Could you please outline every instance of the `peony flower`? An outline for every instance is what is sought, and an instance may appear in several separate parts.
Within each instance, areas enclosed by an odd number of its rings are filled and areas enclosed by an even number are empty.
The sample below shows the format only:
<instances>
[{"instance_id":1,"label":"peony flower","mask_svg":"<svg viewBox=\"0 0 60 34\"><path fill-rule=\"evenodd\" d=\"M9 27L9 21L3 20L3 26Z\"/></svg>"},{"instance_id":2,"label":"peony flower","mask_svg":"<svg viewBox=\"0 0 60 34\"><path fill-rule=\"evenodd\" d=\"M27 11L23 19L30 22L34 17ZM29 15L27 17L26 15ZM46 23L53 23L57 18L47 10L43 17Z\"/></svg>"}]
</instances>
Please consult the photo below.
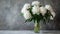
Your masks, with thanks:
<instances>
[{"instance_id":1,"label":"peony flower","mask_svg":"<svg viewBox=\"0 0 60 34\"><path fill-rule=\"evenodd\" d=\"M54 18L55 16L55 12L51 12L51 13L53 16Z\"/></svg>"},{"instance_id":2,"label":"peony flower","mask_svg":"<svg viewBox=\"0 0 60 34\"><path fill-rule=\"evenodd\" d=\"M47 9L46 8L42 6L41 8L40 6L40 13L42 13L43 17L47 11Z\"/></svg>"},{"instance_id":3,"label":"peony flower","mask_svg":"<svg viewBox=\"0 0 60 34\"><path fill-rule=\"evenodd\" d=\"M53 20L55 16L55 12L51 12L51 14L54 16L52 17L51 15L50 19Z\"/></svg>"},{"instance_id":4,"label":"peony flower","mask_svg":"<svg viewBox=\"0 0 60 34\"><path fill-rule=\"evenodd\" d=\"M53 16L54 17L55 17L55 13L53 9L50 5L46 5L45 8L49 10Z\"/></svg>"},{"instance_id":5,"label":"peony flower","mask_svg":"<svg viewBox=\"0 0 60 34\"><path fill-rule=\"evenodd\" d=\"M32 6L40 6L40 2L38 1L33 1L32 4Z\"/></svg>"},{"instance_id":6,"label":"peony flower","mask_svg":"<svg viewBox=\"0 0 60 34\"><path fill-rule=\"evenodd\" d=\"M23 7L21 11L23 13L27 12L25 10L29 9L31 6L29 3L26 3Z\"/></svg>"},{"instance_id":7,"label":"peony flower","mask_svg":"<svg viewBox=\"0 0 60 34\"><path fill-rule=\"evenodd\" d=\"M49 10L53 10L51 6L49 5L45 5L45 8Z\"/></svg>"},{"instance_id":8,"label":"peony flower","mask_svg":"<svg viewBox=\"0 0 60 34\"><path fill-rule=\"evenodd\" d=\"M31 7L30 4L26 3L28 4L25 4L21 11L22 14L23 12L23 15L26 20L32 18L31 14L30 14L29 10L26 9L29 9Z\"/></svg>"},{"instance_id":9,"label":"peony flower","mask_svg":"<svg viewBox=\"0 0 60 34\"><path fill-rule=\"evenodd\" d=\"M38 6L34 6L33 8L32 6L32 13L35 14L39 15L40 13L39 14L40 11Z\"/></svg>"},{"instance_id":10,"label":"peony flower","mask_svg":"<svg viewBox=\"0 0 60 34\"><path fill-rule=\"evenodd\" d=\"M32 17L29 11L28 10L24 10L26 11L23 16L24 16L24 17L26 20L32 18Z\"/></svg>"},{"instance_id":11,"label":"peony flower","mask_svg":"<svg viewBox=\"0 0 60 34\"><path fill-rule=\"evenodd\" d=\"M50 18L52 21L54 19L51 15Z\"/></svg>"}]
</instances>

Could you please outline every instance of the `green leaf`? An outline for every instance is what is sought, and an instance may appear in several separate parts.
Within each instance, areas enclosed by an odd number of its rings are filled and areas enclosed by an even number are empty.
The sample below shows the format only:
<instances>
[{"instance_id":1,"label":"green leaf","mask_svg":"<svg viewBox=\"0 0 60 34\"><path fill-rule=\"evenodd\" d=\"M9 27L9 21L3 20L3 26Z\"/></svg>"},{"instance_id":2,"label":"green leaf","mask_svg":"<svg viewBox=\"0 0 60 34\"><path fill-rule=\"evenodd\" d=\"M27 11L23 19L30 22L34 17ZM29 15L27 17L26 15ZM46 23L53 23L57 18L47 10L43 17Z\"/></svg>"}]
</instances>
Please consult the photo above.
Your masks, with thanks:
<instances>
[{"instance_id":1,"label":"green leaf","mask_svg":"<svg viewBox=\"0 0 60 34\"><path fill-rule=\"evenodd\" d=\"M44 16L45 23L46 21L49 22L50 20L50 16L52 16L53 18L53 16L49 10L47 10L47 12Z\"/></svg>"},{"instance_id":2,"label":"green leaf","mask_svg":"<svg viewBox=\"0 0 60 34\"><path fill-rule=\"evenodd\" d=\"M28 19L24 22L26 23L27 22L31 22L32 21L32 17L31 19Z\"/></svg>"}]
</instances>

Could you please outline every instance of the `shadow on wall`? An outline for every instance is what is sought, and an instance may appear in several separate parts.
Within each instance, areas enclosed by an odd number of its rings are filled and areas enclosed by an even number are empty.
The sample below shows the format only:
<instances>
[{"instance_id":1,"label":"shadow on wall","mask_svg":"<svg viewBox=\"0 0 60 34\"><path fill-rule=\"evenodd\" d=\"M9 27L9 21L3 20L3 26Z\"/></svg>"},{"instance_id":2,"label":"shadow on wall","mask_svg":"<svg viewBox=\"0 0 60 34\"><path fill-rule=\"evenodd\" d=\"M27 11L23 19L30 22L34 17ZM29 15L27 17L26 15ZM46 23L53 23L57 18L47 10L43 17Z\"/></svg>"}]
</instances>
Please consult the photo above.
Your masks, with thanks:
<instances>
[{"instance_id":1,"label":"shadow on wall","mask_svg":"<svg viewBox=\"0 0 60 34\"><path fill-rule=\"evenodd\" d=\"M20 16L21 7L22 8L25 3L31 3L32 1L36 1L34 0L0 0L0 30L32 30L34 27L34 23L32 22L28 23L24 23L24 19L25 20L22 16ZM54 29L60 29L59 25L60 27L60 22L59 24L60 20L60 15L59 17L60 13L59 11L60 11L59 7L60 9L60 4L59 6L60 2L60 1L56 0L37 0L40 1L43 5L47 4L51 4L55 11L57 15L56 14L55 20L54 18L55 24L52 20L50 23L44 24L42 22L42 28L40 29L49 29L47 30L51 29L49 30ZM58 26L58 27L57 28L57 26Z\"/></svg>"}]
</instances>

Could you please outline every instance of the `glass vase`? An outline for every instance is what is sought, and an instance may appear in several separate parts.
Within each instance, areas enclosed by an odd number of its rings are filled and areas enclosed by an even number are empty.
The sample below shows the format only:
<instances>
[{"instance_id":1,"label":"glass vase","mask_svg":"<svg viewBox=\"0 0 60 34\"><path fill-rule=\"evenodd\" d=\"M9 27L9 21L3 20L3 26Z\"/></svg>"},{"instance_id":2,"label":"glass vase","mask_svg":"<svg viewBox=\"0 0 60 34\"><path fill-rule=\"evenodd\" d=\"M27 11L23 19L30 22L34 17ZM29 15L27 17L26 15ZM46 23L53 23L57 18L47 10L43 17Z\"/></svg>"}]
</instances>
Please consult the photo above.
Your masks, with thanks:
<instances>
[{"instance_id":1,"label":"glass vase","mask_svg":"<svg viewBox=\"0 0 60 34\"><path fill-rule=\"evenodd\" d=\"M36 20L34 26L34 31L35 33L39 33L40 31L40 25Z\"/></svg>"}]
</instances>

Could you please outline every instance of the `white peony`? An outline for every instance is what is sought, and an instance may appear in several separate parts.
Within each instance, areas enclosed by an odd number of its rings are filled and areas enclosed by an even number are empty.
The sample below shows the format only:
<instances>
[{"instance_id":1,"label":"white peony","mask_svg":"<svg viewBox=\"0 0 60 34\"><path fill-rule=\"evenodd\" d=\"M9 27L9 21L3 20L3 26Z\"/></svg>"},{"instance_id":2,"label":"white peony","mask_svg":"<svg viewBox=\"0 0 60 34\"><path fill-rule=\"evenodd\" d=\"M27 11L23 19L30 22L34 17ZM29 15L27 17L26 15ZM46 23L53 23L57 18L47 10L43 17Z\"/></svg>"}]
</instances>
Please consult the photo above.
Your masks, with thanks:
<instances>
[{"instance_id":1,"label":"white peony","mask_svg":"<svg viewBox=\"0 0 60 34\"><path fill-rule=\"evenodd\" d=\"M30 10L26 10L29 9L31 7L30 4L26 3L28 4L25 4L21 11L21 14L22 12L25 19L29 19L33 17L31 15L29 11Z\"/></svg>"},{"instance_id":2,"label":"white peony","mask_svg":"<svg viewBox=\"0 0 60 34\"><path fill-rule=\"evenodd\" d=\"M32 6L32 13L35 14L39 15L40 13L39 14L40 10L38 6L34 6L33 8Z\"/></svg>"},{"instance_id":3,"label":"white peony","mask_svg":"<svg viewBox=\"0 0 60 34\"><path fill-rule=\"evenodd\" d=\"M40 2L38 1L33 1L32 4L32 6L40 6Z\"/></svg>"},{"instance_id":4,"label":"white peony","mask_svg":"<svg viewBox=\"0 0 60 34\"><path fill-rule=\"evenodd\" d=\"M52 21L54 19L51 15L50 18Z\"/></svg>"},{"instance_id":5,"label":"white peony","mask_svg":"<svg viewBox=\"0 0 60 34\"><path fill-rule=\"evenodd\" d=\"M54 18L55 16L55 12L51 12L51 13L53 16Z\"/></svg>"},{"instance_id":6,"label":"white peony","mask_svg":"<svg viewBox=\"0 0 60 34\"><path fill-rule=\"evenodd\" d=\"M51 6L49 5L45 5L45 8L51 11L52 10L53 10Z\"/></svg>"},{"instance_id":7,"label":"white peony","mask_svg":"<svg viewBox=\"0 0 60 34\"><path fill-rule=\"evenodd\" d=\"M52 17L51 15L50 19L53 20L55 16L55 12L51 12L51 14L54 16Z\"/></svg>"},{"instance_id":8,"label":"white peony","mask_svg":"<svg viewBox=\"0 0 60 34\"><path fill-rule=\"evenodd\" d=\"M46 8L42 6L41 8L40 6L40 13L42 13L43 17L47 11L47 9Z\"/></svg>"},{"instance_id":9,"label":"white peony","mask_svg":"<svg viewBox=\"0 0 60 34\"><path fill-rule=\"evenodd\" d=\"M29 11L28 10L24 10L26 11L23 16L24 16L24 17L26 20L32 18L32 17Z\"/></svg>"},{"instance_id":10,"label":"white peony","mask_svg":"<svg viewBox=\"0 0 60 34\"><path fill-rule=\"evenodd\" d=\"M55 17L55 13L53 9L50 5L45 5L45 8L49 10L53 16L54 17Z\"/></svg>"},{"instance_id":11,"label":"white peony","mask_svg":"<svg viewBox=\"0 0 60 34\"><path fill-rule=\"evenodd\" d=\"M25 10L29 9L31 6L29 3L26 3L23 7L21 11L23 13L27 12Z\"/></svg>"}]
</instances>

